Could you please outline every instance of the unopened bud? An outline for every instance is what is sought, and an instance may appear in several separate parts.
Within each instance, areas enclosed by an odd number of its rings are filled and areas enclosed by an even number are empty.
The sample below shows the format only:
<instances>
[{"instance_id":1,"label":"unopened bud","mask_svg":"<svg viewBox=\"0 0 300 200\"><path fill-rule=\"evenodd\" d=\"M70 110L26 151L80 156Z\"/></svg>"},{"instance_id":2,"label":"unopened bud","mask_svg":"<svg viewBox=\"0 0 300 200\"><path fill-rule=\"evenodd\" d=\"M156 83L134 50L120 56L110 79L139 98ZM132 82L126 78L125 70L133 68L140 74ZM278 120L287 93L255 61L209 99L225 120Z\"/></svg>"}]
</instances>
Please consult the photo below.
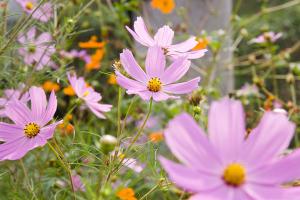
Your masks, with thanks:
<instances>
[{"instance_id":1,"label":"unopened bud","mask_svg":"<svg viewBox=\"0 0 300 200\"><path fill-rule=\"evenodd\" d=\"M114 149L118 142L116 137L115 137L111 135L103 135L100 139L101 150L106 154L114 150Z\"/></svg>"}]
</instances>

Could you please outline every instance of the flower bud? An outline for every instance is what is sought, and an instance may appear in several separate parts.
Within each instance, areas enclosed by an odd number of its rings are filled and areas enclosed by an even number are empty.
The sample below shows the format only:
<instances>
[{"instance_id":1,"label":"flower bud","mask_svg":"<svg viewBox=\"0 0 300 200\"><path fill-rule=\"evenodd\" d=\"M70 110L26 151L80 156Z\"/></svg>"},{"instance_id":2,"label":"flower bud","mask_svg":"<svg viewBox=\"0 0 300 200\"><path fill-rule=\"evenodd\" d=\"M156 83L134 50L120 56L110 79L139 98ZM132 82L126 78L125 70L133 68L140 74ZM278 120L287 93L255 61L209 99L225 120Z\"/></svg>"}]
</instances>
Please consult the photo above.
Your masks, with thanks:
<instances>
[{"instance_id":1,"label":"flower bud","mask_svg":"<svg viewBox=\"0 0 300 200\"><path fill-rule=\"evenodd\" d=\"M106 154L114 150L114 149L118 142L116 137L115 137L111 135L103 135L100 139L101 150Z\"/></svg>"}]
</instances>

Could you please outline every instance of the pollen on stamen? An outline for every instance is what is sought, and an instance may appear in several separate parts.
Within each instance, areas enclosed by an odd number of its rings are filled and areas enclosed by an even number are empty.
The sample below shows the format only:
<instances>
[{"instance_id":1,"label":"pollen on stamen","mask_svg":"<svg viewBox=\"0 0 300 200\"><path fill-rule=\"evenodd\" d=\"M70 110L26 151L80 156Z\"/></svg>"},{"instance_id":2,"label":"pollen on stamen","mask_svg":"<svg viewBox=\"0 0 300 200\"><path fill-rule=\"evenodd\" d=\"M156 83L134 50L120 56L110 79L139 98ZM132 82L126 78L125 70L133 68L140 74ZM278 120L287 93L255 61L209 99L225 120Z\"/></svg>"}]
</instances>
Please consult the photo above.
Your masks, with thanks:
<instances>
[{"instance_id":1,"label":"pollen on stamen","mask_svg":"<svg viewBox=\"0 0 300 200\"><path fill-rule=\"evenodd\" d=\"M34 5L33 4L33 3L29 1L29 3L28 1L25 5L25 8L28 10L32 10Z\"/></svg>"},{"instance_id":2,"label":"pollen on stamen","mask_svg":"<svg viewBox=\"0 0 300 200\"><path fill-rule=\"evenodd\" d=\"M159 78L155 77L153 78L151 78L148 82L147 89L152 92L159 92L161 89L162 83Z\"/></svg>"},{"instance_id":3,"label":"pollen on stamen","mask_svg":"<svg viewBox=\"0 0 300 200\"><path fill-rule=\"evenodd\" d=\"M228 165L226 169L224 171L223 175L223 179L226 183L227 184L234 187L237 187L241 185L245 182L246 176L246 171L243 165L242 165L238 163L233 163L229 165Z\"/></svg>"},{"instance_id":4,"label":"pollen on stamen","mask_svg":"<svg viewBox=\"0 0 300 200\"><path fill-rule=\"evenodd\" d=\"M28 138L32 138L36 136L40 133L40 126L38 124L31 122L32 123L27 123L29 124L25 125L24 129L24 133Z\"/></svg>"}]
</instances>

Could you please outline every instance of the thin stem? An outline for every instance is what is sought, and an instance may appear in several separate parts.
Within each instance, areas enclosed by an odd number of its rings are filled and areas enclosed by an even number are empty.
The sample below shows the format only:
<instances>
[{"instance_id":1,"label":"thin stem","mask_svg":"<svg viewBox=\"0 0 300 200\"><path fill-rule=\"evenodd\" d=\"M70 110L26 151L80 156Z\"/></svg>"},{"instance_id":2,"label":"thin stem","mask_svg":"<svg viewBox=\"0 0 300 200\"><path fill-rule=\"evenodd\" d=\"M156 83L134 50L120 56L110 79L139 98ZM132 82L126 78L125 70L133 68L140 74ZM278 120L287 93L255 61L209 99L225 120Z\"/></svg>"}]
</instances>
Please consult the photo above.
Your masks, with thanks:
<instances>
[{"instance_id":1,"label":"thin stem","mask_svg":"<svg viewBox=\"0 0 300 200\"><path fill-rule=\"evenodd\" d=\"M138 200L143 200L144 199L158 188L160 187L161 183L159 183L156 185L144 195Z\"/></svg>"},{"instance_id":2,"label":"thin stem","mask_svg":"<svg viewBox=\"0 0 300 200\"><path fill-rule=\"evenodd\" d=\"M117 109L118 107L117 114L117 119L118 123L117 128L117 136L118 138L121 132L121 111L122 95L122 91L121 87L119 87L118 92L118 105Z\"/></svg>"},{"instance_id":3,"label":"thin stem","mask_svg":"<svg viewBox=\"0 0 300 200\"><path fill-rule=\"evenodd\" d=\"M67 163L63 160L64 156L59 154L53 146L48 142L49 143L47 143L50 148L60 162L62 166L66 171L69 177L71 187L73 194L73 199L76 200L76 196L73 182L72 177L72 176L69 164ZM61 153L61 150L60 151Z\"/></svg>"}]
</instances>

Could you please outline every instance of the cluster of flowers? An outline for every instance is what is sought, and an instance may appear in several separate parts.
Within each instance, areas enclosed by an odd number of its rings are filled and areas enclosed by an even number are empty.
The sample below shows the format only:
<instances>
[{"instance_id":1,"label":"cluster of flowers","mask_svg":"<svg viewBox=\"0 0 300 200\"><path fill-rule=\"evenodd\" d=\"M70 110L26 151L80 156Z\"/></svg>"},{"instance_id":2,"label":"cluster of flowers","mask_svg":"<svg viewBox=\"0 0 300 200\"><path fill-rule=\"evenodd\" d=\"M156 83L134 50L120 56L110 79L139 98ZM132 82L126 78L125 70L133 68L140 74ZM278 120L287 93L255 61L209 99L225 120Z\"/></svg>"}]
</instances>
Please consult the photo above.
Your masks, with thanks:
<instances>
[{"instance_id":1,"label":"cluster of flowers","mask_svg":"<svg viewBox=\"0 0 300 200\"><path fill-rule=\"evenodd\" d=\"M247 135L242 104L237 101L225 98L212 104L209 113L208 136L187 113L181 114L171 121L164 133L167 144L172 152L183 164L179 164L162 157L158 158L169 175L170 179L183 189L194 194L190 199L194 200L209 199L214 200L219 199L244 200L263 199L294 200L299 199L299 189L292 188L284 185L300 177L300 171L297 164L300 163L300 152L296 151L286 156L281 155L287 149L295 130L295 125L282 113L266 112L257 127ZM126 49L120 54L120 60L122 67L115 67L117 84L126 89L128 94L135 94L148 101L160 101L179 98L178 95L190 93L198 87L200 77L184 82L177 83L188 71L191 64L190 60L200 58L205 55L206 49L193 50L198 43L194 36L179 44L171 44L175 33L169 26L162 26L153 37L149 33L142 18L138 17L134 24L134 30L126 27L135 40L149 49L145 61L145 70L138 64L130 50ZM44 89L33 86L27 91L25 86L17 90L9 89L5 91L5 96L0 99L1 117L9 118L13 123L0 122L0 140L4 143L0 143L0 161L21 159L27 152L37 147L44 146L53 136L56 126L63 121L53 122L54 117L57 107L57 99L54 91L52 91L48 101ZM42 33L36 38L36 28L33 27L23 36L18 39L21 44L29 48L21 47L18 52L24 57L25 64L35 65L37 71L46 66L51 66L51 55L55 50L50 33ZM67 76L74 92L98 118L105 118L104 113L110 111L113 106L105 104L100 104L101 95L85 82L84 77L77 77L75 73L68 73ZM38 5L36 1L17 0L27 13L33 13L33 17L43 22L47 21L53 16L48 3L36 9ZM74 176L79 188L84 191L82 184L78 180L78 176ZM125 193L132 199L136 199L132 190ZM171 61L171 65L166 67L167 61ZM74 54L81 54L83 52L74 52Z\"/></svg>"}]
</instances>

